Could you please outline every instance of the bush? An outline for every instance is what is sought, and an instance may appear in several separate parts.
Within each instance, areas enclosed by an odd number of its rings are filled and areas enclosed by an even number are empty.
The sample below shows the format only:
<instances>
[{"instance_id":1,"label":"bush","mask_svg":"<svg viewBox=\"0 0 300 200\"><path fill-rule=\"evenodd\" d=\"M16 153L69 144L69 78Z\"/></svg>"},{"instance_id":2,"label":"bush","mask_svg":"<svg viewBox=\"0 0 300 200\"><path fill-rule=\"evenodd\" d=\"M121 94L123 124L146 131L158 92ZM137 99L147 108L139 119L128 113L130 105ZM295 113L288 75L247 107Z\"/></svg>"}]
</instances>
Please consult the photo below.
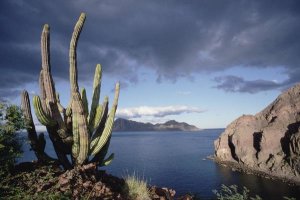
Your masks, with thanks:
<instances>
[{"instance_id":1,"label":"bush","mask_svg":"<svg viewBox=\"0 0 300 200\"><path fill-rule=\"evenodd\" d=\"M20 144L16 135L16 132L21 129L24 128L24 121L22 115L22 113L19 107L15 105L9 105L4 103L0 103L0 164L1 162L0 169L0 175L1 177L8 174L10 170L13 166L15 163L16 158L20 156L22 152L21 149L21 144Z\"/></svg>"},{"instance_id":2,"label":"bush","mask_svg":"<svg viewBox=\"0 0 300 200\"><path fill-rule=\"evenodd\" d=\"M261 197L257 195L254 197L250 197L249 192L250 192L249 189L244 186L242 191L239 194L238 189L239 188L235 185L227 186L223 184L222 183L220 191L216 190L213 190L213 193L215 193L217 197L218 200L262 200L262 198ZM288 197L284 196L283 199L286 200L296 200L296 198L292 197Z\"/></svg>"},{"instance_id":3,"label":"bush","mask_svg":"<svg viewBox=\"0 0 300 200\"><path fill-rule=\"evenodd\" d=\"M147 183L144 179L140 178L135 174L131 175L127 175L125 178L125 188L123 189L125 194L127 195L128 199L133 200L151 200L148 188L147 187Z\"/></svg>"},{"instance_id":4,"label":"bush","mask_svg":"<svg viewBox=\"0 0 300 200\"><path fill-rule=\"evenodd\" d=\"M218 200L262 200L262 198L257 195L254 197L250 197L249 192L251 191L245 187L243 187L243 189L239 194L238 187L235 185L227 186L222 184L221 189L220 191L214 190L213 191L216 195Z\"/></svg>"}]
</instances>

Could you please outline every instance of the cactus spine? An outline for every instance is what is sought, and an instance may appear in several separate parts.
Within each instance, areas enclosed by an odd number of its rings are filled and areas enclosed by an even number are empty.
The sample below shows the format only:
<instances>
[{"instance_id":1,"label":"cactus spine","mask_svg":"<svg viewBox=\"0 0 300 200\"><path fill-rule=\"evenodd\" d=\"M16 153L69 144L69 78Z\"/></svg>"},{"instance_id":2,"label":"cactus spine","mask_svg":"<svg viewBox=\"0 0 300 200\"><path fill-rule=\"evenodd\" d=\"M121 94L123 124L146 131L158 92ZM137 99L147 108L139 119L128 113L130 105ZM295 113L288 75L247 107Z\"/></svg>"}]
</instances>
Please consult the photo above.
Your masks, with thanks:
<instances>
[{"instance_id":1,"label":"cactus spine","mask_svg":"<svg viewBox=\"0 0 300 200\"><path fill-rule=\"evenodd\" d=\"M42 69L40 73L39 83L41 96L33 96L34 110L39 121L46 127L55 150L59 161L66 169L85 164L88 162L95 162L99 166L107 165L113 160L114 154L105 159L109 145L116 111L118 102L120 86L118 82L116 85L114 101L108 116L108 97L105 97L103 104L99 104L102 72L101 64L96 64L93 86L93 93L90 111L88 109L88 101L84 87L79 93L77 65L77 55L76 53L77 43L86 18L86 14L82 13L79 18L74 28L70 44L69 55L69 61L70 65L69 70L70 79L71 97L70 103L66 109L61 105L58 93L56 93L51 71L49 48L50 48L50 29L48 25L44 25L41 38L42 64ZM28 128L29 137L33 146L38 143L37 134L36 134L30 110L30 104L27 91L22 92L22 108L25 116L31 128ZM42 161L40 154L41 149L37 155L39 160ZM71 162L66 156L71 153ZM42 141L40 147L44 146Z\"/></svg>"}]
</instances>

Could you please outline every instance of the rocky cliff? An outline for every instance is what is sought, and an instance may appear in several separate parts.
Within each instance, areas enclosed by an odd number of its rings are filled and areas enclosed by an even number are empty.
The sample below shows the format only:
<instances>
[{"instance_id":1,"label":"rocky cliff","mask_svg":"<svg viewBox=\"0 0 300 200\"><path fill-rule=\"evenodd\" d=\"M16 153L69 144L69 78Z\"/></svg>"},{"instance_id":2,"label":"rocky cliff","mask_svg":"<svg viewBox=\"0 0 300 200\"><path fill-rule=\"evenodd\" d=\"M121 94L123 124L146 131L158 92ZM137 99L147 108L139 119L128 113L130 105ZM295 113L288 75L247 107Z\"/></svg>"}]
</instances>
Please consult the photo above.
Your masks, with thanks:
<instances>
[{"instance_id":1,"label":"rocky cliff","mask_svg":"<svg viewBox=\"0 0 300 200\"><path fill-rule=\"evenodd\" d=\"M200 130L196 127L183 122L178 122L174 120L171 120L164 123L159 123L155 124L138 122L130 120L119 118L114 123L113 131L196 131Z\"/></svg>"},{"instance_id":2,"label":"rocky cliff","mask_svg":"<svg viewBox=\"0 0 300 200\"><path fill-rule=\"evenodd\" d=\"M215 156L218 161L235 163L242 167L267 174L273 176L294 181L300 183L300 125L300 84L298 84L283 93L273 102L263 110L255 115L243 115L231 123L214 143L215 147Z\"/></svg>"}]
</instances>

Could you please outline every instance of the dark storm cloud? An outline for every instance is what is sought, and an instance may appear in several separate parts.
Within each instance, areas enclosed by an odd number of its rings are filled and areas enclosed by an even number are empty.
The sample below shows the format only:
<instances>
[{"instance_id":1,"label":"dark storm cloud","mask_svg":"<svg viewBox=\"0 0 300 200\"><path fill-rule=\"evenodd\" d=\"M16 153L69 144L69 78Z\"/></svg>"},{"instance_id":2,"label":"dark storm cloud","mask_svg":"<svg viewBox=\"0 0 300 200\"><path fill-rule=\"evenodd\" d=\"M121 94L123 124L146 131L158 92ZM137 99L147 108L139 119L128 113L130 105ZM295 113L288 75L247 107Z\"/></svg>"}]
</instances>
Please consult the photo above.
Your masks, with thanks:
<instances>
[{"instance_id":1,"label":"dark storm cloud","mask_svg":"<svg viewBox=\"0 0 300 200\"><path fill-rule=\"evenodd\" d=\"M240 77L234 76L224 76L222 77L216 77L215 80L218 84L215 88L221 89L227 92L232 92L253 93L275 89L283 86L283 84L274 81L260 80L247 81Z\"/></svg>"},{"instance_id":2,"label":"dark storm cloud","mask_svg":"<svg viewBox=\"0 0 300 200\"><path fill-rule=\"evenodd\" d=\"M134 0L118 1L114 0L106 1L69 1L8 0L0 2L0 70L0 80L1 96L8 94L5 90L13 90L22 88L24 84L37 81L40 68L40 53L39 46L41 30L44 23L50 24L51 30L51 59L54 79L68 79L68 47L74 24L81 12L87 12L87 20L79 41L78 50L78 63L81 80L86 80L92 76L96 63L100 62L103 66L105 72L127 83L135 83L139 81L137 72L142 68L150 68L156 72L158 82L167 79L174 81L178 78L186 77L190 78L198 73L225 70L235 66L260 68L273 67L283 67L289 78L283 83L292 84L299 81L300 73L299 67L300 37L300 5L299 1L270 1L235 1L231 0L219 1L204 0L200 1L142 1ZM246 88L242 92L254 92L272 88L266 85L267 81L254 81L256 86L263 89L251 91ZM221 89L227 88L219 85Z\"/></svg>"}]
</instances>

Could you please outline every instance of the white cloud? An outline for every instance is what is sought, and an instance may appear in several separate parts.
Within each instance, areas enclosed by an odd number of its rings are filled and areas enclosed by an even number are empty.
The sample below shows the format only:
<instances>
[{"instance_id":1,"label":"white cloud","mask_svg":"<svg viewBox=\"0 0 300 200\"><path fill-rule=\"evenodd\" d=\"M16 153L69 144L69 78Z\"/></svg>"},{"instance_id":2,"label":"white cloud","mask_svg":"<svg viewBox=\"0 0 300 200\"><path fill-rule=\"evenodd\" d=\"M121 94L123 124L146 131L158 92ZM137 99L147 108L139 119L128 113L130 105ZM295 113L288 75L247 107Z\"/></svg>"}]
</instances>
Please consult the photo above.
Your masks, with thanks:
<instances>
[{"instance_id":1,"label":"white cloud","mask_svg":"<svg viewBox=\"0 0 300 200\"><path fill-rule=\"evenodd\" d=\"M145 106L126 108L118 109L117 113L117 117L126 118L138 118L147 116L160 117L164 117L170 115L179 115L183 113L200 113L205 111L197 107L193 107L181 105L172 105L174 106L155 107Z\"/></svg>"},{"instance_id":2,"label":"white cloud","mask_svg":"<svg viewBox=\"0 0 300 200\"><path fill-rule=\"evenodd\" d=\"M145 117L143 118L133 118L133 120L138 122L147 123L155 124L159 123L161 124L166 122L170 120L174 120L170 118L161 118L149 117Z\"/></svg>"}]
</instances>

